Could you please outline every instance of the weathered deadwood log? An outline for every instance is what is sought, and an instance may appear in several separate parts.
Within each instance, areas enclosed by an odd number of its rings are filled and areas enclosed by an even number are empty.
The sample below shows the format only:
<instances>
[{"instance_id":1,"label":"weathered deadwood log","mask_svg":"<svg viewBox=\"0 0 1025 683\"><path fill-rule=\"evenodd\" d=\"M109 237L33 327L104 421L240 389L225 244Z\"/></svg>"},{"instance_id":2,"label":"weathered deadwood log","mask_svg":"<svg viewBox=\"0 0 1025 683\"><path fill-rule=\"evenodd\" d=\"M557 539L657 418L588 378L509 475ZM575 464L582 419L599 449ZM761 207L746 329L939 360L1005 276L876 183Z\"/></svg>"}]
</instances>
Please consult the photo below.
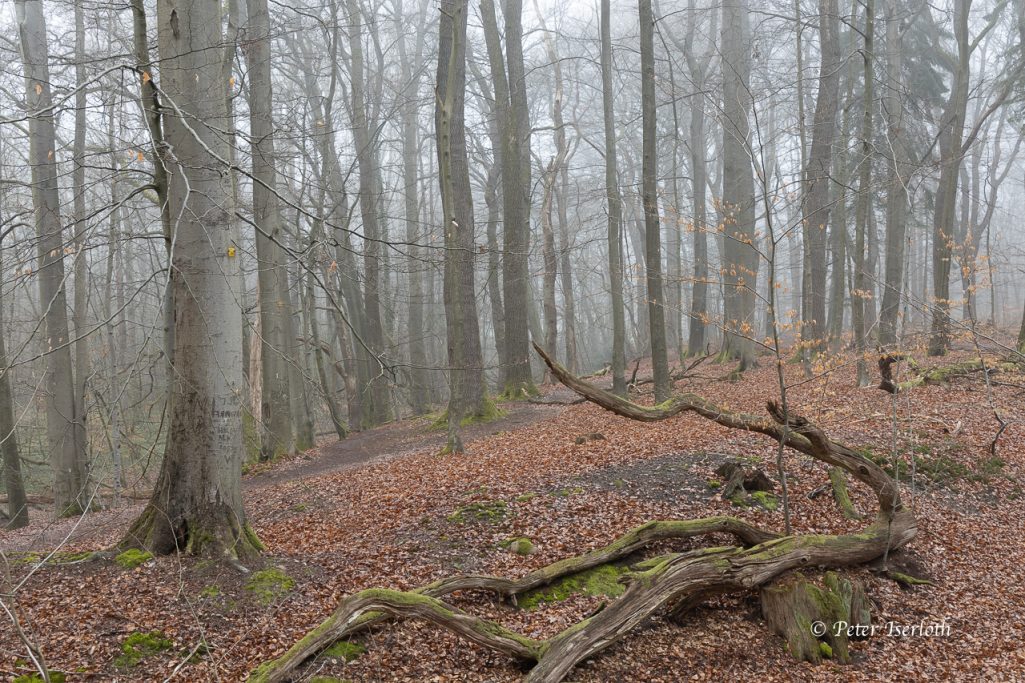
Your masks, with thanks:
<instances>
[{"instance_id":1,"label":"weathered deadwood log","mask_svg":"<svg viewBox=\"0 0 1025 683\"><path fill-rule=\"evenodd\" d=\"M494 623L467 615L439 601L422 601L459 590L484 589L515 598L516 593L627 555L645 545L641 538L682 523L685 534L708 533L711 521L656 523L639 527L605 548L546 567L518 581L497 577L465 576L442 580L412 593L363 592L344 600L336 612L283 656L260 667L250 680L264 682L284 680L306 659L336 641L395 614L424 617L480 644L520 658L538 657L524 681L560 682L579 662L613 644L659 610L692 605L701 595L755 590L792 569L817 566L840 567L865 563L909 542L916 532L915 515L903 508L896 484L877 465L850 449L833 441L802 417L784 414L775 402L767 404L771 418L730 412L694 394L682 394L654 407L639 406L579 380L535 346L556 378L585 398L621 415L644 421L662 420L684 412L693 412L725 426L762 433L823 462L849 472L872 489L880 505L876 520L861 533L844 535L806 535L766 538L768 533L723 517L713 523L732 527L724 530L756 543L749 547L717 547L666 556L645 564L645 570L632 574L624 594L604 609L542 643L517 635Z\"/></svg>"},{"instance_id":2,"label":"weathered deadwood log","mask_svg":"<svg viewBox=\"0 0 1025 683\"><path fill-rule=\"evenodd\" d=\"M789 652L798 660L819 663L824 656L845 664L849 661L849 640L853 637L866 637L870 634L871 620L870 604L861 583L842 579L834 572L826 572L822 587L801 576L784 578L762 588L761 595L762 613L770 630L786 640Z\"/></svg>"},{"instance_id":3,"label":"weathered deadwood log","mask_svg":"<svg viewBox=\"0 0 1025 683\"><path fill-rule=\"evenodd\" d=\"M879 389L894 394L913 388L926 385L946 385L953 379L984 371L991 375L1003 372L1021 372L1022 364L1016 361L987 361L982 358L975 358L970 360L932 368L924 371L907 356L899 354L890 354L879 357L879 365L881 380ZM893 375L893 365L903 360L908 360L910 367L916 374L908 380L898 382Z\"/></svg>"},{"instance_id":4,"label":"weathered deadwood log","mask_svg":"<svg viewBox=\"0 0 1025 683\"><path fill-rule=\"evenodd\" d=\"M486 590L515 602L517 596L565 577L628 557L653 544L669 540L681 540L699 536L720 533L732 535L743 545L750 547L778 538L777 534L765 531L736 518L728 517L713 517L693 520L652 521L631 529L610 544L581 555L561 560L517 579L486 575L463 575L446 578L401 595L425 597L435 599L463 590ZM250 677L250 682L271 683L287 680L302 663L339 640L347 638L386 621L392 616L425 616L414 612L399 613L382 603L378 608L366 600L369 593L365 591L344 599L334 613L304 637L282 656L259 667ZM359 615L352 610L353 602L362 606Z\"/></svg>"},{"instance_id":5,"label":"weathered deadwood log","mask_svg":"<svg viewBox=\"0 0 1025 683\"><path fill-rule=\"evenodd\" d=\"M730 499L737 494L743 495L758 491L768 492L774 490L774 484L762 470L756 468L750 469L746 468L738 461L732 460L724 463L715 470L716 474L724 479L721 495L723 499Z\"/></svg>"},{"instance_id":6,"label":"weathered deadwood log","mask_svg":"<svg viewBox=\"0 0 1025 683\"><path fill-rule=\"evenodd\" d=\"M648 571L650 575L633 582L622 596L602 612L550 640L543 657L527 676L525 681L560 681L578 663L612 644L665 605L685 600L695 595L712 591L751 590L794 568L816 566L839 567L865 563L909 542L916 532L915 516L902 506L897 485L881 468L851 449L828 438L823 432L800 416L784 415L778 404L771 401L767 407L772 419L727 411L695 394L679 394L654 407L639 406L581 381L559 365L535 344L535 348L551 369L554 376L570 388L600 406L622 416L642 421L657 421L690 411L725 426L765 434L800 452L850 473L874 490L880 509L874 522L861 533L848 535L803 535L780 538L748 549L730 548L710 549L705 556L682 557Z\"/></svg>"}]
</instances>

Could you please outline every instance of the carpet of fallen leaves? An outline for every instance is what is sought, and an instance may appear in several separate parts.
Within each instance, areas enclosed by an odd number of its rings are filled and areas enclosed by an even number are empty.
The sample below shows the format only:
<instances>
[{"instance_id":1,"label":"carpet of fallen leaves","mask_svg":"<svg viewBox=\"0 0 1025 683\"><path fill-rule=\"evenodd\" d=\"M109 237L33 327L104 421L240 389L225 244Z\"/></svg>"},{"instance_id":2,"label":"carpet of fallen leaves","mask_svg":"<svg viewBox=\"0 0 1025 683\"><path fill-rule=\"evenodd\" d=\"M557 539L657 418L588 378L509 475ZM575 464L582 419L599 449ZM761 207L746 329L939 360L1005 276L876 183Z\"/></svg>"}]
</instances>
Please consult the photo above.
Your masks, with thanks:
<instances>
[{"instance_id":1,"label":"carpet of fallen leaves","mask_svg":"<svg viewBox=\"0 0 1025 683\"><path fill-rule=\"evenodd\" d=\"M438 456L436 447L410 448L332 470L321 462L335 446L325 445L288 462L266 484L247 484L246 505L251 522L267 548L266 562L294 578L295 587L268 605L260 604L237 569L188 558L161 557L129 570L107 561L56 567L8 566L8 588L25 630L39 645L52 669L68 673L68 680L242 680L259 663L279 655L355 591L376 585L407 590L448 574L472 571L518 576L563 557L605 545L625 530L647 520L733 514L765 527L782 529L782 512L732 507L709 486L717 462L726 456L749 458L775 478L775 444L763 436L727 430L691 414L654 424L634 423L583 403L570 406L530 406L537 420L493 424L459 456ZM893 559L936 583L910 590L864 568L848 572L866 582L877 623L915 624L945 620L951 631L945 638L878 636L854 645L851 665L794 663L780 640L767 631L753 594L712 599L679 624L657 619L573 671L572 681L786 680L992 680L1025 677L1022 619L1025 608L1025 378L1011 374L994 375L992 401L980 374L954 380L947 386L924 386L892 398L875 388L855 389L852 365L839 361L831 371L789 389L791 409L815 421L838 441L890 455L896 409L898 451L906 461L917 454L915 479L900 482L919 519L919 536ZM302 676L327 675L355 681L516 681L522 673L508 660L423 623L394 623L356 638L368 651L353 662L321 657L304 668ZM0 548L45 550L69 536L62 550L101 549L116 541L140 505L0 535ZM600 607L603 598L579 596L529 611L499 605L488 595L453 596L455 604L533 637L548 637ZM838 532L856 530L861 522L843 520L829 494L808 499L806 494L828 481L824 465L797 454L786 453L795 531ZM767 363L733 383L721 380L729 368L704 363L676 388L696 392L736 410L763 412L765 401L778 396L775 367ZM128 669L115 666L122 642L132 632L160 630L174 645ZM27 672L23 648L6 618L0 630L0 678ZM449 519L462 505L505 502L504 517L487 521ZM532 538L537 552L523 557L500 547L503 539ZM872 513L874 499L862 486L851 484L857 509ZM993 406L1007 423L994 458L989 447L999 427ZM576 444L576 436L596 432L606 438ZM800 377L800 366L790 365L787 377Z\"/></svg>"}]
</instances>

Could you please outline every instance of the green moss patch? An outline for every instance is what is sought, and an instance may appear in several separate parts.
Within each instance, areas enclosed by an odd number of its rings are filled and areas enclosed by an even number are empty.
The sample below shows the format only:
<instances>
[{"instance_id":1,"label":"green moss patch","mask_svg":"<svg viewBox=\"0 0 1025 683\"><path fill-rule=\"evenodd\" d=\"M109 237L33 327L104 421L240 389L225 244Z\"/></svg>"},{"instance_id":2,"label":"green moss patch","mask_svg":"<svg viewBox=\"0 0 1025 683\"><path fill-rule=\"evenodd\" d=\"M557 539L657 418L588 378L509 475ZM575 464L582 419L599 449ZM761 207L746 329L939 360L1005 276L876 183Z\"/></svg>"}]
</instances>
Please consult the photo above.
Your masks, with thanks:
<instances>
[{"instance_id":1,"label":"green moss patch","mask_svg":"<svg viewBox=\"0 0 1025 683\"><path fill-rule=\"evenodd\" d=\"M113 661L118 668L132 668L144 659L172 648L174 643L164 637L163 633L159 631L145 632L137 632L130 634L121 645L122 654Z\"/></svg>"},{"instance_id":2,"label":"green moss patch","mask_svg":"<svg viewBox=\"0 0 1025 683\"><path fill-rule=\"evenodd\" d=\"M211 585L206 586L199 592L199 596L205 598L214 598L218 597L222 594L220 588L216 585L211 584Z\"/></svg>"},{"instance_id":3,"label":"green moss patch","mask_svg":"<svg viewBox=\"0 0 1025 683\"><path fill-rule=\"evenodd\" d=\"M45 683L44 679L37 673L19 675L12 680L12 683ZM66 677L64 673L49 671L49 679L51 683L65 683Z\"/></svg>"},{"instance_id":4,"label":"green moss patch","mask_svg":"<svg viewBox=\"0 0 1025 683\"><path fill-rule=\"evenodd\" d=\"M763 491L756 491L751 494L751 498L761 507L768 511L775 511L778 507L778 499L774 494Z\"/></svg>"},{"instance_id":5,"label":"green moss patch","mask_svg":"<svg viewBox=\"0 0 1025 683\"><path fill-rule=\"evenodd\" d=\"M607 564L565 577L547 586L527 592L517 600L522 609L535 609L541 604L563 601L575 594L581 594L589 596L604 596L613 598L621 596L627 587L618 580L630 571L627 567L613 564Z\"/></svg>"},{"instance_id":6,"label":"green moss patch","mask_svg":"<svg viewBox=\"0 0 1025 683\"><path fill-rule=\"evenodd\" d=\"M340 659L349 662L353 661L366 652L366 648L360 644L349 641L341 640L336 642L322 652L322 656L332 658Z\"/></svg>"},{"instance_id":7,"label":"green moss patch","mask_svg":"<svg viewBox=\"0 0 1025 683\"><path fill-rule=\"evenodd\" d=\"M245 589L253 593L261 604L268 605L276 601L295 587L294 579L278 568L269 568L254 573L246 583Z\"/></svg>"},{"instance_id":8,"label":"green moss patch","mask_svg":"<svg viewBox=\"0 0 1025 683\"><path fill-rule=\"evenodd\" d=\"M526 556L535 552L535 547L531 539L526 537L521 537L517 538L511 538L501 542L499 546L519 555Z\"/></svg>"},{"instance_id":9,"label":"green moss patch","mask_svg":"<svg viewBox=\"0 0 1025 683\"><path fill-rule=\"evenodd\" d=\"M115 557L115 562L123 568L130 569L137 567L147 562L153 558L153 553L137 549L130 549L123 552Z\"/></svg>"},{"instance_id":10,"label":"green moss patch","mask_svg":"<svg viewBox=\"0 0 1025 683\"><path fill-rule=\"evenodd\" d=\"M488 397L485 397L479 410L463 417L460 421L460 426L465 427L478 424L484 424L498 420L506 415L505 411L501 410L498 406L495 401ZM449 417L447 409L439 414L432 416L432 420L430 428L437 431L447 429Z\"/></svg>"},{"instance_id":11,"label":"green moss patch","mask_svg":"<svg viewBox=\"0 0 1025 683\"><path fill-rule=\"evenodd\" d=\"M494 524L504 519L507 513L507 504L503 501L490 501L492 502L472 503L458 508L447 517L448 521L461 524L469 522L480 522Z\"/></svg>"}]
</instances>

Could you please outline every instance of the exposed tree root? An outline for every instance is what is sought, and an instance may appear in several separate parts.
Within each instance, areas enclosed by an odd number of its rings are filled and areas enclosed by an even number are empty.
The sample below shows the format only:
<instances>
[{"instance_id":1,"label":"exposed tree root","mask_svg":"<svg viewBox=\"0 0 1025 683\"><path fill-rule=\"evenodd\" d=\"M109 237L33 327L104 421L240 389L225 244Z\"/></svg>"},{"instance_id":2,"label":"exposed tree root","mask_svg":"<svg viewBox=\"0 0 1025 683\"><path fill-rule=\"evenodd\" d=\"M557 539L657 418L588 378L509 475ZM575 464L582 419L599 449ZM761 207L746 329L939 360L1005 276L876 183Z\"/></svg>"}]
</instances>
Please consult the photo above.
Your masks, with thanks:
<instances>
[{"instance_id":1,"label":"exposed tree root","mask_svg":"<svg viewBox=\"0 0 1025 683\"><path fill-rule=\"evenodd\" d=\"M728 427L762 433L798 451L848 473L869 486L875 494L880 508L875 520L860 533L845 535L804 535L780 537L731 518L654 522L635 528L607 547L553 564L517 580L490 576L462 576L441 580L410 593L373 589L345 598L335 613L281 657L257 669L250 680L264 683L285 680L308 658L333 643L393 616L424 618L481 645L521 660L537 662L524 681L560 682L579 662L610 646L657 612L668 610L678 616L709 594L752 591L793 569L808 567L840 567L867 563L910 541L916 533L915 515L902 507L896 483L876 465L853 450L835 442L802 417L784 414L776 403L768 403L769 417L730 412L694 394L680 394L655 407L640 406L590 385L571 374L535 346L555 377L580 395L617 414L641 421L656 421L690 411ZM569 575L623 558L658 540L696 536L716 532L730 533L749 547L717 547L663 556L644 562L623 578L629 583L623 595L603 609L546 641L536 641L514 633L491 621L471 616L437 599L458 590L490 590L515 602L516 595Z\"/></svg>"}]
</instances>

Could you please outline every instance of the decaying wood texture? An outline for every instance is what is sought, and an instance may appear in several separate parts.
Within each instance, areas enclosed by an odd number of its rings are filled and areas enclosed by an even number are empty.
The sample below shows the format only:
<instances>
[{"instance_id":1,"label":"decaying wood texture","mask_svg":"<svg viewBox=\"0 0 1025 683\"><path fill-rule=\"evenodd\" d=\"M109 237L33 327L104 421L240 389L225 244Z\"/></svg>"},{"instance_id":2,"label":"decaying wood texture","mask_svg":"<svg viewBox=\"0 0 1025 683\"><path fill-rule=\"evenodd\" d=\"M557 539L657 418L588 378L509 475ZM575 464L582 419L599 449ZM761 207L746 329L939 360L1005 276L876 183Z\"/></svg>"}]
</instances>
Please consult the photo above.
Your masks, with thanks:
<instances>
[{"instance_id":1,"label":"decaying wood texture","mask_svg":"<svg viewBox=\"0 0 1025 683\"><path fill-rule=\"evenodd\" d=\"M347 638L392 616L423 618L479 644L528 663L536 661L523 680L551 682L563 680L578 663L612 645L658 611L671 610L675 615L709 594L756 591L793 569L823 567L835 568L866 563L908 543L916 533L915 516L902 505L897 485L882 469L853 450L828 438L820 429L798 415L784 415L777 402L768 403L768 417L731 412L694 394L678 394L655 407L640 406L576 378L535 345L555 378L590 401L621 416L642 421L661 421L689 411L728 427L761 433L855 477L875 492L879 509L874 520L859 533L840 535L813 534L780 536L735 519L722 517L688 521L656 521L635 528L606 547L547 566L518 580L495 576L469 575L451 577L410 592L370 589L343 599L336 612L280 657L257 668L249 680L264 683L288 680L303 662L340 639ZM461 590L488 590L515 603L517 595L575 573L631 556L656 541L687 538L716 532L730 533L741 545L708 548L660 556L636 566L622 578L628 584L624 594L602 610L543 642L524 637L492 621L471 616L439 599Z\"/></svg>"}]
</instances>

